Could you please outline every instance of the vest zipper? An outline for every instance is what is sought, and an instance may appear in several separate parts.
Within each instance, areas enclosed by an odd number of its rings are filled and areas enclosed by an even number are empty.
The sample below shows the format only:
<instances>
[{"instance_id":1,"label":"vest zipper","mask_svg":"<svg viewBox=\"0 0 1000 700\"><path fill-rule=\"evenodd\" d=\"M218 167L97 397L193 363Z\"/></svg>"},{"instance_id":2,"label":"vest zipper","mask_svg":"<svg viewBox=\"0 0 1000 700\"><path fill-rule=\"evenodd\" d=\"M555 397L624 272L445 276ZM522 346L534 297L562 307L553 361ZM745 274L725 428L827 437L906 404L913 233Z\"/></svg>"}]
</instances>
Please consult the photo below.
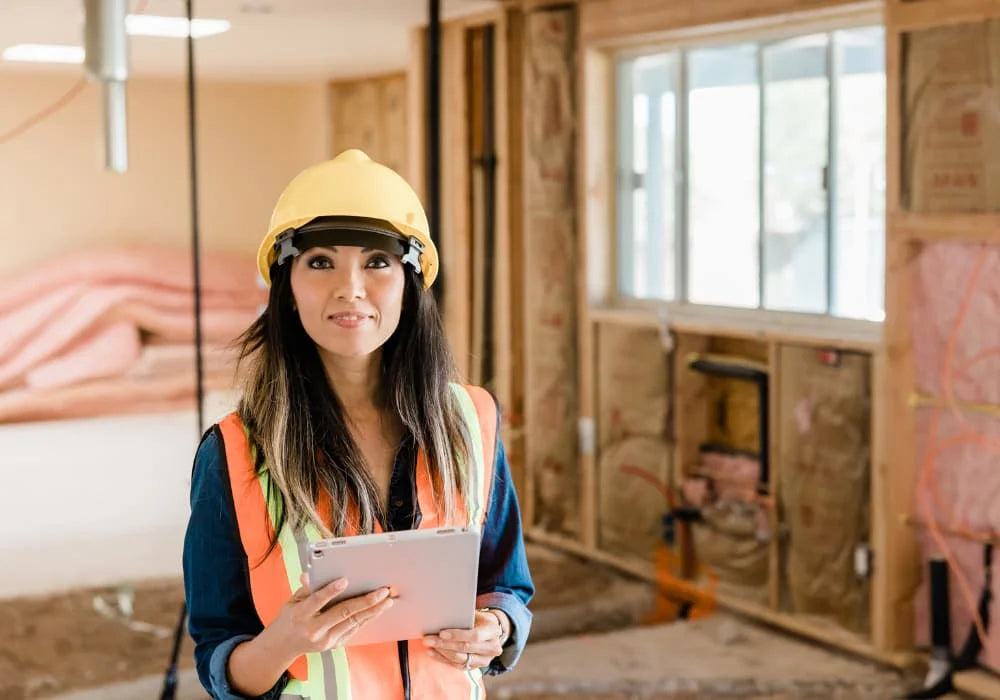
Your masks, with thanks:
<instances>
[{"instance_id":1,"label":"vest zipper","mask_svg":"<svg viewBox=\"0 0 1000 700\"><path fill-rule=\"evenodd\" d=\"M408 654L408 641L404 640L399 640L397 645L404 700L411 700L409 663Z\"/></svg>"}]
</instances>

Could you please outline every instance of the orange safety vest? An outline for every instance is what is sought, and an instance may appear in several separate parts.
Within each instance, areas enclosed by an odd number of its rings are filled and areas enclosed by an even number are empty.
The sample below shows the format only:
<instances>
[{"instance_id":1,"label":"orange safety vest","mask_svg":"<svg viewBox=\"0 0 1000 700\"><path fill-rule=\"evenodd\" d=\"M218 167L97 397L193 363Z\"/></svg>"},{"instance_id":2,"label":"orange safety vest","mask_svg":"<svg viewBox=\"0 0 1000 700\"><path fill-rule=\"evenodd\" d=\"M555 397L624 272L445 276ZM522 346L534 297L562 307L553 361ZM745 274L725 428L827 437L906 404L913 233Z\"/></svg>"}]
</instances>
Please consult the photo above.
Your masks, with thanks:
<instances>
[{"instance_id":1,"label":"orange safety vest","mask_svg":"<svg viewBox=\"0 0 1000 700\"><path fill-rule=\"evenodd\" d=\"M321 539L321 533L312 524L295 533L287 523L282 527L276 547L264 558L272 536L276 503L268 501L269 472L255 468L255 453L244 425L235 412L220 422L239 532L248 559L251 593L258 615L265 626L271 623L299 585L304 563L301 556L305 543ZM402 700L404 695L396 642L388 642L307 654L297 659L288 670L291 678L280 698L287 700ZM419 450L416 465L416 492L422 516L420 529L450 526L482 526L491 491L498 421L496 403L485 389L452 384L452 388L471 438L470 503L461 503L455 518L442 520L432 497L431 479L425 455ZM411 700L484 699L485 693L480 669L465 671L430 657L422 638L407 641ZM357 522L348 524L348 535L357 533Z\"/></svg>"}]
</instances>

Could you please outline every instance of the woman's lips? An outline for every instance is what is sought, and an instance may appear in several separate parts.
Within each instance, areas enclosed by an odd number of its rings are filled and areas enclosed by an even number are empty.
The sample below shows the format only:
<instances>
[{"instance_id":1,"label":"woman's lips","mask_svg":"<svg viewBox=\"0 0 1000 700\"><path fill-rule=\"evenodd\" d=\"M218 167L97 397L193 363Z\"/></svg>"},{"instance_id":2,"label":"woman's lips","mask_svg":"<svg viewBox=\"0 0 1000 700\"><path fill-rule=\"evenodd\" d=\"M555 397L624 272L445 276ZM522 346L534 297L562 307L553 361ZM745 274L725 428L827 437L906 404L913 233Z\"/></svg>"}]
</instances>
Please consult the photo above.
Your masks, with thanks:
<instances>
[{"instance_id":1,"label":"woman's lips","mask_svg":"<svg viewBox=\"0 0 1000 700\"><path fill-rule=\"evenodd\" d=\"M356 312L341 312L329 316L328 319L340 326L344 328L357 328L363 324L371 318L368 314L364 314Z\"/></svg>"}]
</instances>

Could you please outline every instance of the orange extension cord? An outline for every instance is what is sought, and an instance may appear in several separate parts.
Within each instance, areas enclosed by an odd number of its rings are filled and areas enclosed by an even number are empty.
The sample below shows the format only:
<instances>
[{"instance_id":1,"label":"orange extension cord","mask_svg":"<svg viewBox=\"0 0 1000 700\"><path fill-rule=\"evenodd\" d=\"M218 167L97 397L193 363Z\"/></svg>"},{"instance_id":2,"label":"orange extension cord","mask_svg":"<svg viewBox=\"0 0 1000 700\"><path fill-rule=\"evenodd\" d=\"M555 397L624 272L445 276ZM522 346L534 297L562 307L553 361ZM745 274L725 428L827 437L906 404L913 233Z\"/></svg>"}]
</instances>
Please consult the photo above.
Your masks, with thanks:
<instances>
[{"instance_id":1,"label":"orange extension cord","mask_svg":"<svg viewBox=\"0 0 1000 700\"><path fill-rule=\"evenodd\" d=\"M84 75L61 96L52 103L30 116L14 127L0 134L0 145L6 144L30 130L60 110L68 104L81 92L88 82L88 78ZM141 0L132 14L141 14L145 12L149 0Z\"/></svg>"}]
</instances>

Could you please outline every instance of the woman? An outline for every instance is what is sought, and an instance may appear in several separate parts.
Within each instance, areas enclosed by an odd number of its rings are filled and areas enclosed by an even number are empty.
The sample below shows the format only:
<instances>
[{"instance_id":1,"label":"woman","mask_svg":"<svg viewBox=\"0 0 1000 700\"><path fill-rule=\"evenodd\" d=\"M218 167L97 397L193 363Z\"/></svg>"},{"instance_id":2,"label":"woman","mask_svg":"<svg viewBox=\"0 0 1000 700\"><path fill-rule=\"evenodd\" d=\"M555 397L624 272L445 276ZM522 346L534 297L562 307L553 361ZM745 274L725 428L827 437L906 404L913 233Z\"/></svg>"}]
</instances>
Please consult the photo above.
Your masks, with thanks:
<instances>
[{"instance_id":1,"label":"woman","mask_svg":"<svg viewBox=\"0 0 1000 700\"><path fill-rule=\"evenodd\" d=\"M185 586L198 674L214 698L349 698L364 700L483 698L482 674L501 674L513 667L527 640L531 618L526 606L534 592L524 552L517 500L498 433L499 415L494 399L481 388L458 386L434 299L428 290L437 274L438 259L418 196L400 176L354 149L300 173L281 195L258 255L259 270L270 287L268 307L242 338L242 395L236 411L207 432L194 460L190 518L184 545ZM482 532L475 627L394 643L350 647L351 636L393 604L384 589L326 607L347 585L343 580L310 592L299 553L305 540L389 530L475 524Z\"/></svg>"}]
</instances>

